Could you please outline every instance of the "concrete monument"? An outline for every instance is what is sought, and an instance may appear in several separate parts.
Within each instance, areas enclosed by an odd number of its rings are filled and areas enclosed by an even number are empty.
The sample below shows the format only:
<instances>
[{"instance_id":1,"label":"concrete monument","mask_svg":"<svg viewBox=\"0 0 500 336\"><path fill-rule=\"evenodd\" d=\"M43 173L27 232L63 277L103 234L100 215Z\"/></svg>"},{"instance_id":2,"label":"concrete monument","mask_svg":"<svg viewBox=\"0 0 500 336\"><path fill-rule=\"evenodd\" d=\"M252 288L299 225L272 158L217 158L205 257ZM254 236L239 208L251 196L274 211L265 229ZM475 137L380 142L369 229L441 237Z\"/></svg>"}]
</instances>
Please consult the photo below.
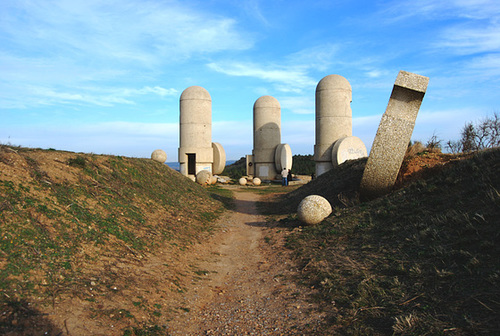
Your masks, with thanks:
<instances>
[{"instance_id":1,"label":"concrete monument","mask_svg":"<svg viewBox=\"0 0 500 336\"><path fill-rule=\"evenodd\" d=\"M262 96L255 101L253 109L253 124L254 136L253 140L254 144L253 149L254 171L256 176L266 180L274 179L277 173L275 166L275 152L277 147L281 142L281 108L279 103L273 96Z\"/></svg>"},{"instance_id":2,"label":"concrete monument","mask_svg":"<svg viewBox=\"0 0 500 336\"><path fill-rule=\"evenodd\" d=\"M224 168L226 160L224 150L220 144L216 143L212 143L212 111L211 109L212 103L210 95L207 90L199 86L191 86L183 91L180 98L180 141L178 154L181 174L189 177L194 181L199 171L206 170L210 173L220 174Z\"/></svg>"},{"instance_id":3,"label":"concrete monument","mask_svg":"<svg viewBox=\"0 0 500 336\"><path fill-rule=\"evenodd\" d=\"M314 148L314 159L316 163L316 175L318 176L333 168L332 157L332 148L335 142L342 138L352 136L352 113L350 105L352 98L352 91L351 86L345 78L339 75L330 75L323 78L318 84L316 88L316 142Z\"/></svg>"},{"instance_id":4,"label":"concrete monument","mask_svg":"<svg viewBox=\"0 0 500 336\"><path fill-rule=\"evenodd\" d=\"M367 200L371 199L384 195L392 189L401 166L409 142L410 142L417 115L428 85L429 78L427 77L404 71L400 71L396 79L389 101L388 105L380 123L363 175L360 187L360 199Z\"/></svg>"},{"instance_id":5,"label":"concrete monument","mask_svg":"<svg viewBox=\"0 0 500 336\"><path fill-rule=\"evenodd\" d=\"M274 180L279 173L284 168L291 169L292 165L292 153L289 144L281 144L281 108L279 103L273 96L261 96L254 104L253 110L254 122L254 145L252 155L247 155L247 175L252 176L256 176L263 180Z\"/></svg>"}]
</instances>

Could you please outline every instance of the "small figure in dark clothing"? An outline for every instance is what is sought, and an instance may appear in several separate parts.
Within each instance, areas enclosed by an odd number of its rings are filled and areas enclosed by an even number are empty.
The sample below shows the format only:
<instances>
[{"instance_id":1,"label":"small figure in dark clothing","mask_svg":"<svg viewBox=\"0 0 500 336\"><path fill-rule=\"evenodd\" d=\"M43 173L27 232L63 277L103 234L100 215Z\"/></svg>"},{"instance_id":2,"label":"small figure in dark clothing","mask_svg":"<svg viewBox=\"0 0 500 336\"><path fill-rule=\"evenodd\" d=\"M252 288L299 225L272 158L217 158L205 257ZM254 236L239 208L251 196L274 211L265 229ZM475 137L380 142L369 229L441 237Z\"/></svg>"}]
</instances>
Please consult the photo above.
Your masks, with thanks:
<instances>
[{"instance_id":1,"label":"small figure in dark clothing","mask_svg":"<svg viewBox=\"0 0 500 336\"><path fill-rule=\"evenodd\" d=\"M291 169L288 170L287 181L287 187L289 184L291 180L292 182L293 177L291 171Z\"/></svg>"}]
</instances>

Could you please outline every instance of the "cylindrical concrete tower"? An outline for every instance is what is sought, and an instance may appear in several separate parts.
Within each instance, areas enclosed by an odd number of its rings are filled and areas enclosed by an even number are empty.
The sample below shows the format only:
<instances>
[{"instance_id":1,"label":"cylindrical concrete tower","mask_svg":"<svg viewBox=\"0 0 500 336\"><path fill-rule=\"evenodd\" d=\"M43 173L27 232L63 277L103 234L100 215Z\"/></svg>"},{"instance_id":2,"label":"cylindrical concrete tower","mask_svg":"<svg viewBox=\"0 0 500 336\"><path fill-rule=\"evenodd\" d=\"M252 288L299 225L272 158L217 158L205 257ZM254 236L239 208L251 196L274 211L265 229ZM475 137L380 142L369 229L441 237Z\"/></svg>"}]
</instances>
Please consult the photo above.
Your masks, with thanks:
<instances>
[{"instance_id":1,"label":"cylindrical concrete tower","mask_svg":"<svg viewBox=\"0 0 500 336\"><path fill-rule=\"evenodd\" d=\"M253 159L255 166L254 171L256 176L263 180L274 179L278 173L275 167L275 152L276 148L281 142L281 110L279 102L273 96L261 96L254 104L253 111L254 133Z\"/></svg>"},{"instance_id":2,"label":"cylindrical concrete tower","mask_svg":"<svg viewBox=\"0 0 500 336\"><path fill-rule=\"evenodd\" d=\"M212 171L213 155L211 128L212 115L211 106L211 97L207 90L199 86L191 86L183 91L180 98L180 136L179 155L180 173L193 179L200 170L205 170Z\"/></svg>"},{"instance_id":3,"label":"cylindrical concrete tower","mask_svg":"<svg viewBox=\"0 0 500 336\"><path fill-rule=\"evenodd\" d=\"M338 139L352 135L352 113L350 105L352 98L352 90L348 81L343 77L339 75L330 75L323 78L318 84L316 90L316 143L314 147L314 159L316 163L316 175L318 176L333 168L332 161L332 148L334 144Z\"/></svg>"}]
</instances>

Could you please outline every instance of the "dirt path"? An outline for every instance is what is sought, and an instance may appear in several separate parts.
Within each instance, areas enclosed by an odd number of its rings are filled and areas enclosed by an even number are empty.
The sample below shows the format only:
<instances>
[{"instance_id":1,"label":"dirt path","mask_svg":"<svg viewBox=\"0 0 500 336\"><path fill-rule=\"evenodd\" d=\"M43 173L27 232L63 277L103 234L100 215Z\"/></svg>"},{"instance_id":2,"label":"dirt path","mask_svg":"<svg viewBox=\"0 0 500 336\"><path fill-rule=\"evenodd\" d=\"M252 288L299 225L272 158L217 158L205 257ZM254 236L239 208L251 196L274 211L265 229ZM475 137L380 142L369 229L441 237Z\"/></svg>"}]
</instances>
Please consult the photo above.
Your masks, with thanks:
<instances>
[{"instance_id":1,"label":"dirt path","mask_svg":"<svg viewBox=\"0 0 500 336\"><path fill-rule=\"evenodd\" d=\"M236 209L230 212L219 222L223 228L222 233L216 236L204 256L193 262L202 277L188 288L184 304L186 308L185 312L169 325L169 332L174 335L311 335L322 317L306 299L304 293L290 279L296 271L283 245L285 233L281 230L266 227L265 217L258 215L255 202L260 198L253 192L235 192Z\"/></svg>"}]
</instances>

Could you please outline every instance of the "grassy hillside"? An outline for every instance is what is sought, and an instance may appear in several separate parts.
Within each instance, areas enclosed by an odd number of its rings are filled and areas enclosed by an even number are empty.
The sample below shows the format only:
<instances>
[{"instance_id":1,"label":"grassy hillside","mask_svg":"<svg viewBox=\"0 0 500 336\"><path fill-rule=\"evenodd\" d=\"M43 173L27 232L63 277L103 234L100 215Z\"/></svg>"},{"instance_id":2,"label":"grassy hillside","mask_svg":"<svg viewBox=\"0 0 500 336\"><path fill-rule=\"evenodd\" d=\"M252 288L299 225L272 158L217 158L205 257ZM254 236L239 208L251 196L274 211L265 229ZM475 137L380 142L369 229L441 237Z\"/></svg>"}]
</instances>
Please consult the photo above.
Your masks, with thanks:
<instances>
[{"instance_id":1,"label":"grassy hillside","mask_svg":"<svg viewBox=\"0 0 500 336\"><path fill-rule=\"evenodd\" d=\"M147 325L155 325L170 314L169 307L162 306L161 296L173 292L182 292L180 276L194 270L174 270L170 264L190 245L203 240L213 228L213 221L223 209L222 204L211 197L207 190L192 182L166 166L152 160L54 151L33 150L0 145L0 307L3 314L0 318L0 335L23 330L28 334L34 330L56 330L37 310L68 301L76 311L85 310L99 322L106 321L118 328L140 328ZM145 266L154 261L158 263L153 272ZM158 256L159 249L170 256ZM137 291L130 301L129 291Z\"/></svg>"},{"instance_id":2,"label":"grassy hillside","mask_svg":"<svg viewBox=\"0 0 500 336\"><path fill-rule=\"evenodd\" d=\"M295 250L307 284L319 289L321 301L330 319L325 325L326 334L386 335L391 334L417 335L491 335L500 333L500 149L495 149L475 154L470 158L456 161L450 156L447 164L431 170L423 169L413 182L385 197L364 203L357 202L356 194L364 163L363 159L346 163L305 186L283 197L278 205L272 207L282 213L293 213L297 204L306 194L320 194L328 198L334 207L334 213L319 225L297 229L300 224L292 214L278 224L293 229L288 239L288 246ZM413 159L421 160L423 167L431 154L421 153Z\"/></svg>"}]
</instances>

